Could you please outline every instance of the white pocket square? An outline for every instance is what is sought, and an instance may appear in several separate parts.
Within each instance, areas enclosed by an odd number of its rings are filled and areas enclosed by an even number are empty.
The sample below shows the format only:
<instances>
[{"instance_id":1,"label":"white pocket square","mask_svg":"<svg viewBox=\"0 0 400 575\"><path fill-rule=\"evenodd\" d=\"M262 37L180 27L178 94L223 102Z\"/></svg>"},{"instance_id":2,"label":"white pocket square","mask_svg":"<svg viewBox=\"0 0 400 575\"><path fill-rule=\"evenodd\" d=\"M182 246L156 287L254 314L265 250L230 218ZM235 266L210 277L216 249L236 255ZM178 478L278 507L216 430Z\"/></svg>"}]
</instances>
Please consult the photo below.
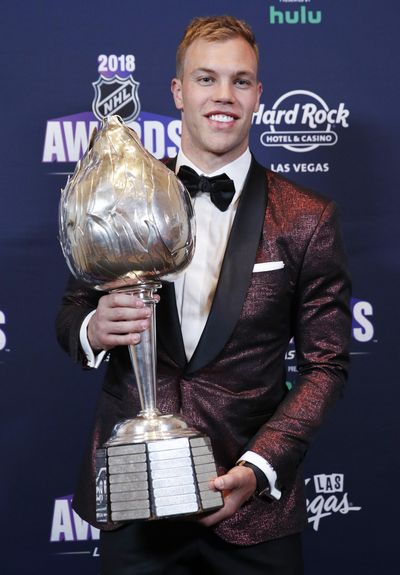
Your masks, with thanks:
<instances>
[{"instance_id":1,"label":"white pocket square","mask_svg":"<svg viewBox=\"0 0 400 575\"><path fill-rule=\"evenodd\" d=\"M284 268L285 265L283 261L274 261L272 262L267 262L257 263L255 264L253 269L253 273L266 271L270 271Z\"/></svg>"}]
</instances>

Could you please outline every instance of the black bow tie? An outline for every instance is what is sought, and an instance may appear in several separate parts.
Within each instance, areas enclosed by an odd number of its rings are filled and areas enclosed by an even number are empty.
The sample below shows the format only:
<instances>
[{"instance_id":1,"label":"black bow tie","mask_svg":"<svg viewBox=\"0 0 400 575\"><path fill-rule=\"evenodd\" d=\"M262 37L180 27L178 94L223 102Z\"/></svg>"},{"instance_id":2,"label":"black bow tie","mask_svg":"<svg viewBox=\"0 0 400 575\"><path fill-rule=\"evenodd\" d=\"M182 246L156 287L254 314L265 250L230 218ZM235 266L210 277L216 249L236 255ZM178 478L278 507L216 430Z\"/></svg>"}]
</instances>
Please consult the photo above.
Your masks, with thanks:
<instances>
[{"instance_id":1,"label":"black bow tie","mask_svg":"<svg viewBox=\"0 0 400 575\"><path fill-rule=\"evenodd\" d=\"M199 176L194 170L187 166L181 166L177 175L182 180L192 198L199 192L209 193L211 200L218 209L222 211L226 211L230 204L235 193L234 182L225 173L210 178L205 176Z\"/></svg>"}]
</instances>

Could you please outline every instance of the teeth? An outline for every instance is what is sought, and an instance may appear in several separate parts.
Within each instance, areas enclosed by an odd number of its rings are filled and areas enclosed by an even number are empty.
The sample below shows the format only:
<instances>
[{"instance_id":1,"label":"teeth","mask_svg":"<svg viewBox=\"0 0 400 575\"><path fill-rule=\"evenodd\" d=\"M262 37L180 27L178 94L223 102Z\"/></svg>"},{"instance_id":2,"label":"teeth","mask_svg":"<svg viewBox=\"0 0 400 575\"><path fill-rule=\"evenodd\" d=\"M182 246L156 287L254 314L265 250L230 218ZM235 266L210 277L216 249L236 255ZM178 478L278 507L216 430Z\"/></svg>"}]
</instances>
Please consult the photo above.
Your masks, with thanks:
<instances>
[{"instance_id":1,"label":"teeth","mask_svg":"<svg viewBox=\"0 0 400 575\"><path fill-rule=\"evenodd\" d=\"M234 117L226 115L222 114L214 114L216 115L211 115L210 118L211 120L221 122L230 122L234 119L232 118Z\"/></svg>"}]
</instances>

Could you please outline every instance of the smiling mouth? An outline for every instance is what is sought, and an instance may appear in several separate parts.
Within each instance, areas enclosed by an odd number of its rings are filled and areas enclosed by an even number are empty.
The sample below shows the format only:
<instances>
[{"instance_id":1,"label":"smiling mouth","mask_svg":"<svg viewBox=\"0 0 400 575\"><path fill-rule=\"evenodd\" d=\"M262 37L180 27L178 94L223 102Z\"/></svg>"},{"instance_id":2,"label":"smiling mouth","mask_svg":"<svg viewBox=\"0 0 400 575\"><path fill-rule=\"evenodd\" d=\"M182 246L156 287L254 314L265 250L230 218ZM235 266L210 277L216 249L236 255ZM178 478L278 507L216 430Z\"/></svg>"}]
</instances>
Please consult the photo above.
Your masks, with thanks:
<instances>
[{"instance_id":1,"label":"smiling mouth","mask_svg":"<svg viewBox=\"0 0 400 575\"><path fill-rule=\"evenodd\" d=\"M211 115L207 115L208 119L218 122L224 123L228 123L233 121L237 119L237 117L232 115L222 114L209 114Z\"/></svg>"}]
</instances>

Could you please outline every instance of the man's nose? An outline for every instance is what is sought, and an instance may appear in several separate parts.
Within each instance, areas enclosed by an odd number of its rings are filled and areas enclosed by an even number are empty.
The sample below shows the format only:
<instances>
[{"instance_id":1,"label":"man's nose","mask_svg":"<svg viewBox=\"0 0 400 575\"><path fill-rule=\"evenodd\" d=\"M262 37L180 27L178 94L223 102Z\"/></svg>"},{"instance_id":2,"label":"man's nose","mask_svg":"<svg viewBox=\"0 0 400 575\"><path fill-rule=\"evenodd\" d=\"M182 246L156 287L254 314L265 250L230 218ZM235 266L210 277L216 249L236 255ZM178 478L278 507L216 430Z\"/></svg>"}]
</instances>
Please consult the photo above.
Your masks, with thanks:
<instances>
[{"instance_id":1,"label":"man's nose","mask_svg":"<svg viewBox=\"0 0 400 575\"><path fill-rule=\"evenodd\" d=\"M235 99L234 92L234 87L231 82L227 81L219 81L215 86L213 94L213 100L217 102L226 103L233 103Z\"/></svg>"}]
</instances>

